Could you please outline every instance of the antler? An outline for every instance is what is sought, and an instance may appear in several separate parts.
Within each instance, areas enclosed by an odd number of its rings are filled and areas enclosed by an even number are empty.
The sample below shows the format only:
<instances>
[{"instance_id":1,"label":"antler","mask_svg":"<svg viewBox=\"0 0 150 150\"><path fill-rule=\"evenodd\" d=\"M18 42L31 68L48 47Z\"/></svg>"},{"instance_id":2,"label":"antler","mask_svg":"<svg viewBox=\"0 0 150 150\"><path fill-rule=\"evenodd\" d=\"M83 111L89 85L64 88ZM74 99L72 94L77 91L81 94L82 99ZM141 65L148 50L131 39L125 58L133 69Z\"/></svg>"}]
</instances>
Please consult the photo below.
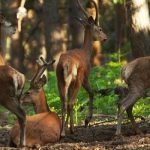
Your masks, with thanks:
<instances>
[{"instance_id":1,"label":"antler","mask_svg":"<svg viewBox=\"0 0 150 150\"><path fill-rule=\"evenodd\" d=\"M54 60L47 62L45 61L43 57L40 57L37 61L38 65L38 69L36 73L32 79L30 83L31 86L34 86L40 78L43 73L48 66L49 65L51 65L56 61Z\"/></svg>"},{"instance_id":2,"label":"antler","mask_svg":"<svg viewBox=\"0 0 150 150\"><path fill-rule=\"evenodd\" d=\"M91 2L93 3L96 10L96 11L95 24L98 25L99 25L99 21L98 8L96 2L92 0Z\"/></svg>"},{"instance_id":3,"label":"antler","mask_svg":"<svg viewBox=\"0 0 150 150\"><path fill-rule=\"evenodd\" d=\"M96 10L95 24L98 25L99 25L99 20L98 9L97 5L95 1L92 0L89 2L93 3ZM89 16L87 12L85 10L81 5L80 1L78 0L77 1L78 5L81 10L88 19L89 17ZM79 21L79 20L78 19L78 21Z\"/></svg>"},{"instance_id":4,"label":"antler","mask_svg":"<svg viewBox=\"0 0 150 150\"><path fill-rule=\"evenodd\" d=\"M81 10L88 19L88 14L85 10L81 5L79 1L80 0L77 0L78 5Z\"/></svg>"}]
</instances>

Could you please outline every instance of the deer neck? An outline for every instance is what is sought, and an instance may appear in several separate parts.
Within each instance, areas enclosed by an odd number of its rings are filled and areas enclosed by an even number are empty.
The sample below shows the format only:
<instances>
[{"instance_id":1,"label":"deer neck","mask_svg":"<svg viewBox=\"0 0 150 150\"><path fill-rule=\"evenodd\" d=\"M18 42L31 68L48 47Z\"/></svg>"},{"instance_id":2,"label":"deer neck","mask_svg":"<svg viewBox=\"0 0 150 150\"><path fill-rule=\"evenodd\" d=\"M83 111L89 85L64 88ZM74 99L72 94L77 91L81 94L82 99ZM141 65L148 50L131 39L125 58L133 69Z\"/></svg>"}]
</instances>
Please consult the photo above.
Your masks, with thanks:
<instances>
[{"instance_id":1,"label":"deer neck","mask_svg":"<svg viewBox=\"0 0 150 150\"><path fill-rule=\"evenodd\" d=\"M50 112L50 110L48 106L46 98L45 93L43 89L42 88L39 95L39 99L40 99L38 104L35 104L34 107L36 113Z\"/></svg>"},{"instance_id":2,"label":"deer neck","mask_svg":"<svg viewBox=\"0 0 150 150\"><path fill-rule=\"evenodd\" d=\"M84 42L83 48L86 52L87 53L89 60L92 54L92 48L93 50L92 46L93 40L93 35L92 31L94 31L90 28L92 27L86 27L85 29Z\"/></svg>"}]
</instances>

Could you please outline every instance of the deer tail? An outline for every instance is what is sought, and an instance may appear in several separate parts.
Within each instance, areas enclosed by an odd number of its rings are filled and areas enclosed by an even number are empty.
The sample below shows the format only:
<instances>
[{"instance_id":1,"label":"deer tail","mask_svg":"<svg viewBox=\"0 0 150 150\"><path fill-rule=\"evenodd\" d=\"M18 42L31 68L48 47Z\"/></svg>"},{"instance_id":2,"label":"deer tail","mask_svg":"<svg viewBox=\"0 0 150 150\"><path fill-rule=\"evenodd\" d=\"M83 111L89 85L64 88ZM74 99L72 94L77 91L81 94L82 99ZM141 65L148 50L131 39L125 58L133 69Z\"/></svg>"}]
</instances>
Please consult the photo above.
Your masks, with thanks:
<instances>
[{"instance_id":1,"label":"deer tail","mask_svg":"<svg viewBox=\"0 0 150 150\"><path fill-rule=\"evenodd\" d=\"M77 68L73 63L73 65L69 63L66 63L64 66L64 70L63 75L64 73L65 88L65 95L66 97L68 93L68 89L71 83L75 78L77 75Z\"/></svg>"}]
</instances>

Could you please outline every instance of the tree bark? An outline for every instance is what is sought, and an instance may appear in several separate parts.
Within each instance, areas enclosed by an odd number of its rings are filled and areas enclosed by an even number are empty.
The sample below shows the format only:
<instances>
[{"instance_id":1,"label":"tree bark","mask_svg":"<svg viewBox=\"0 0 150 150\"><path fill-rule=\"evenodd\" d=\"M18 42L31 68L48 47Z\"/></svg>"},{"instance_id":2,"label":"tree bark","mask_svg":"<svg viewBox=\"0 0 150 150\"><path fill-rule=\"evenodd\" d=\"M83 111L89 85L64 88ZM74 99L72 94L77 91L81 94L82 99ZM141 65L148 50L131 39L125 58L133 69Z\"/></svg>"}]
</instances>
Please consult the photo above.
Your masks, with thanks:
<instances>
[{"instance_id":1,"label":"tree bark","mask_svg":"<svg viewBox=\"0 0 150 150\"><path fill-rule=\"evenodd\" d=\"M62 24L63 24L60 20L58 9L58 0L54 0L48 1L50 0L45 0L44 3L43 11L44 19L44 25L45 33L44 31L45 37L45 45L47 54L47 58L50 59L55 59L55 61L54 68L55 68L58 62L60 54L66 50L66 43L64 42L66 34L65 29L64 29Z\"/></svg>"},{"instance_id":2,"label":"tree bark","mask_svg":"<svg viewBox=\"0 0 150 150\"><path fill-rule=\"evenodd\" d=\"M150 19L148 5L148 1L146 0L127 0L127 5L129 5L130 11L131 13L129 14L130 18L131 37L131 39L132 53L134 58L150 55Z\"/></svg>"},{"instance_id":3,"label":"tree bark","mask_svg":"<svg viewBox=\"0 0 150 150\"><path fill-rule=\"evenodd\" d=\"M126 38L124 37L126 37L125 33L126 25L126 10L124 4L125 3L119 3L115 4L115 13L116 11L115 23L116 39L115 46L116 50L118 53L118 58L120 62L120 58L121 48L122 47L124 43Z\"/></svg>"},{"instance_id":4,"label":"tree bark","mask_svg":"<svg viewBox=\"0 0 150 150\"><path fill-rule=\"evenodd\" d=\"M81 47L83 44L84 31L82 25L74 18L77 17L82 18L83 15L82 14L77 5L77 1L75 0L70 0L68 1L69 5L69 31L71 35L70 39L72 43L70 47L69 47L70 49L77 48L81 48ZM82 1L81 2L82 4Z\"/></svg>"}]
</instances>

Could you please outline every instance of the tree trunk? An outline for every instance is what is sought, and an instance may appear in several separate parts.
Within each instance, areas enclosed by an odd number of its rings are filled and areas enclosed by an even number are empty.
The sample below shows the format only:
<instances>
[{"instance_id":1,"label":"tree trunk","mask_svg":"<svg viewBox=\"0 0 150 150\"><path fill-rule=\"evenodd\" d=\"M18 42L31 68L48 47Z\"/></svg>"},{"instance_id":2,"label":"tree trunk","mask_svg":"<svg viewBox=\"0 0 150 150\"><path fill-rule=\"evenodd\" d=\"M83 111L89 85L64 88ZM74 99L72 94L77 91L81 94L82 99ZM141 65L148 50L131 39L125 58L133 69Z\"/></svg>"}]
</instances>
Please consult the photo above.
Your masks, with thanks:
<instances>
[{"instance_id":1,"label":"tree trunk","mask_svg":"<svg viewBox=\"0 0 150 150\"><path fill-rule=\"evenodd\" d=\"M59 57L64 50L65 52L66 46L66 44L64 42L66 34L65 30L62 25L62 22L60 20L58 10L58 0L54 0L48 1L50 0L45 0L44 3L44 8L43 6L44 12L44 19L45 37L45 45L47 54L47 58L50 59L55 59L55 60L54 69L58 63Z\"/></svg>"},{"instance_id":2,"label":"tree trunk","mask_svg":"<svg viewBox=\"0 0 150 150\"><path fill-rule=\"evenodd\" d=\"M120 63L120 54L121 48L123 45L125 41L125 37L126 21L126 13L124 3L119 3L119 2L116 4L115 5L116 16L115 23L116 39L115 47L118 53L118 59Z\"/></svg>"},{"instance_id":3,"label":"tree trunk","mask_svg":"<svg viewBox=\"0 0 150 150\"><path fill-rule=\"evenodd\" d=\"M126 4L129 4L131 12L131 14L129 14L130 18L131 36L132 53L134 58L150 55L150 19L148 7L148 1L146 0L134 0L130 1L128 0L128 3Z\"/></svg>"},{"instance_id":4,"label":"tree trunk","mask_svg":"<svg viewBox=\"0 0 150 150\"><path fill-rule=\"evenodd\" d=\"M81 48L81 47L83 44L84 31L82 25L74 18L77 17L82 18L83 15L82 15L80 10L77 5L77 1L75 0L70 0L68 1L69 5L69 31L71 35L70 39L72 43L70 47L69 47L70 49L77 48Z\"/></svg>"},{"instance_id":5,"label":"tree trunk","mask_svg":"<svg viewBox=\"0 0 150 150\"><path fill-rule=\"evenodd\" d=\"M20 34L19 32L17 33L16 34L12 36L11 50L10 54L11 52L10 57L11 55L11 65L15 68L22 72L23 73L25 73L24 58L24 50L22 42L23 44L23 35L22 31Z\"/></svg>"}]
</instances>

